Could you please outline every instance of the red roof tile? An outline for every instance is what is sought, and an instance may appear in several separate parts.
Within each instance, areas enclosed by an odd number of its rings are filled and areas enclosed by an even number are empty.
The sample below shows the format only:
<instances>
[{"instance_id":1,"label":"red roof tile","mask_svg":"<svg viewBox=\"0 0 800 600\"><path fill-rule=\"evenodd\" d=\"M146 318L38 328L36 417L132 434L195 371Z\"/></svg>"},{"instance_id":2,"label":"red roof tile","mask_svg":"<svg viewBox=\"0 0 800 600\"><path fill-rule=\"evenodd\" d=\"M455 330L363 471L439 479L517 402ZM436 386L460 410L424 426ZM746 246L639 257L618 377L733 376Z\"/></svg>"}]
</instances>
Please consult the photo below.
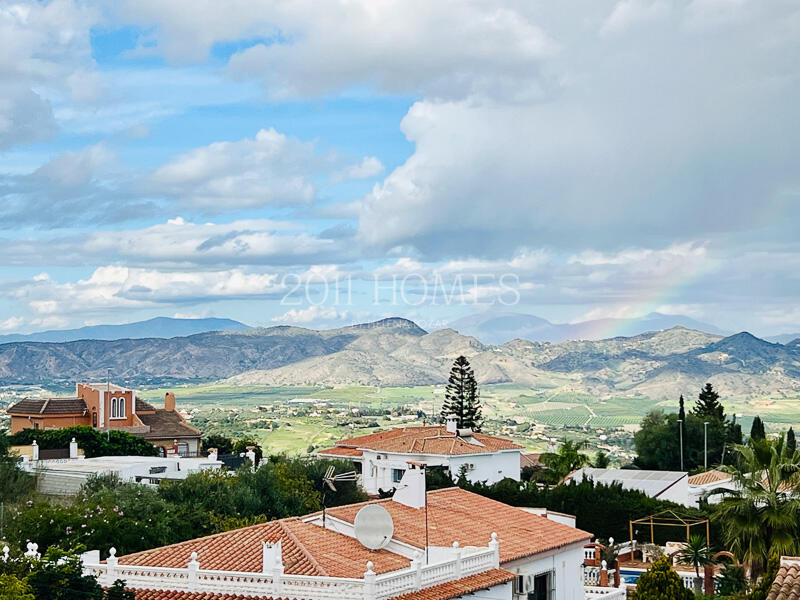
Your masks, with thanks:
<instances>
[{"instance_id":1,"label":"red roof tile","mask_svg":"<svg viewBox=\"0 0 800 600\"><path fill-rule=\"evenodd\" d=\"M501 568L487 571L450 582L434 586L396 597L392 600L448 600L456 598L511 581L515 578L514 574Z\"/></svg>"},{"instance_id":2,"label":"red roof tile","mask_svg":"<svg viewBox=\"0 0 800 600\"><path fill-rule=\"evenodd\" d=\"M519 449L523 447L507 439L473 432L470 436L460 436L448 432L444 426L423 426L421 427L402 427L357 437L340 440L335 446L339 448L368 449L389 452L453 455L488 453L512 449Z\"/></svg>"},{"instance_id":3,"label":"red roof tile","mask_svg":"<svg viewBox=\"0 0 800 600\"><path fill-rule=\"evenodd\" d=\"M273 600L273 597L259 596L248 596L201 592L185 592L162 590L153 590L133 589L136 600Z\"/></svg>"},{"instance_id":4,"label":"red roof tile","mask_svg":"<svg viewBox=\"0 0 800 600\"><path fill-rule=\"evenodd\" d=\"M363 451L359 449L352 448L346 447L337 447L339 446L331 448L318 451L318 454L349 457L357 457L363 455Z\"/></svg>"},{"instance_id":5,"label":"red roof tile","mask_svg":"<svg viewBox=\"0 0 800 600\"><path fill-rule=\"evenodd\" d=\"M690 476L688 480L689 485L705 485L729 480L732 478L731 474L726 472L715 469L710 470Z\"/></svg>"},{"instance_id":6,"label":"red roof tile","mask_svg":"<svg viewBox=\"0 0 800 600\"><path fill-rule=\"evenodd\" d=\"M800 600L800 564L786 564L781 566L771 587L767 600Z\"/></svg>"},{"instance_id":7,"label":"red roof tile","mask_svg":"<svg viewBox=\"0 0 800 600\"><path fill-rule=\"evenodd\" d=\"M428 531L430 544L436 546L449 546L456 540L463 546L488 546L493 531L499 535L501 563L551 550L575 543L584 543L592 538L591 534L459 488L448 488L428 492ZM370 501L379 504L388 510L394 520L394 538L420 548L425 545L425 509L413 509L390 499ZM365 503L328 509L328 515L352 523L357 512Z\"/></svg>"},{"instance_id":8,"label":"red roof tile","mask_svg":"<svg viewBox=\"0 0 800 600\"><path fill-rule=\"evenodd\" d=\"M281 541L285 574L362 578L366 568L366 562L372 561L377 574L408 567L411 560L386 550L372 552L352 538L293 518L256 525L128 555L119 558L119 564L184 568L192 552L197 552L197 559L202 569L237 571L260 572L262 568L262 542L276 542Z\"/></svg>"},{"instance_id":9,"label":"red roof tile","mask_svg":"<svg viewBox=\"0 0 800 600\"><path fill-rule=\"evenodd\" d=\"M51 398L25 398L8 408L6 412L12 415L23 415L27 416L44 415L85 415L87 412L86 404L82 398L72 397L53 397Z\"/></svg>"}]
</instances>

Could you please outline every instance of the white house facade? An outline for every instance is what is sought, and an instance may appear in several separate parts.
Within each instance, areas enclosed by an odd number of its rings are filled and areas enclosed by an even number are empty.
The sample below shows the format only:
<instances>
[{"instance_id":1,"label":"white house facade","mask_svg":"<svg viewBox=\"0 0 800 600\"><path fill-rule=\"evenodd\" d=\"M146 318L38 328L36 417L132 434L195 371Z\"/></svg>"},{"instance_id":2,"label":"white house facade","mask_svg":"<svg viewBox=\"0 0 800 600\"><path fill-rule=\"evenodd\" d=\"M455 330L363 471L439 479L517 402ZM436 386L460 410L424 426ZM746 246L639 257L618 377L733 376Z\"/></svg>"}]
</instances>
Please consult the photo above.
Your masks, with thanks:
<instances>
[{"instance_id":1,"label":"white house facade","mask_svg":"<svg viewBox=\"0 0 800 600\"><path fill-rule=\"evenodd\" d=\"M410 462L420 463L430 467L445 467L454 478L463 471L469 481L494 483L505 478L520 479L520 458L523 447L507 439L456 428L455 419L448 419L447 426L403 427L339 441L335 447L319 451L317 456L327 458L341 458L352 460L360 470L360 484L368 494L373 495L396 488L404 476Z\"/></svg>"}]
</instances>

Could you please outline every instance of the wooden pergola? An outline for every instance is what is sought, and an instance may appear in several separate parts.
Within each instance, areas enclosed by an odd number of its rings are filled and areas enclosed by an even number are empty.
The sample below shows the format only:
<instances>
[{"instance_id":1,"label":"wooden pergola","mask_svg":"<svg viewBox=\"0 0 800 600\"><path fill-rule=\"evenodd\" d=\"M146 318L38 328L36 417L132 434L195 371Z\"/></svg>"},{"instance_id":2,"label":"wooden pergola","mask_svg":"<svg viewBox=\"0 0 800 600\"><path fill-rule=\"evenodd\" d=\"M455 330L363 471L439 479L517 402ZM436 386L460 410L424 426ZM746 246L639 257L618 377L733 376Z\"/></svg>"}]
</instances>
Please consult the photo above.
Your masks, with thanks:
<instances>
[{"instance_id":1,"label":"wooden pergola","mask_svg":"<svg viewBox=\"0 0 800 600\"><path fill-rule=\"evenodd\" d=\"M654 530L656 526L680 527L685 528L686 534L686 542L690 541L692 527L705 525L706 541L707 547L710 542L710 523L708 519L700 519L682 516L672 510L667 510L645 517L629 521L630 537L631 544L634 539L634 525L650 525L651 543L654 543Z\"/></svg>"}]
</instances>

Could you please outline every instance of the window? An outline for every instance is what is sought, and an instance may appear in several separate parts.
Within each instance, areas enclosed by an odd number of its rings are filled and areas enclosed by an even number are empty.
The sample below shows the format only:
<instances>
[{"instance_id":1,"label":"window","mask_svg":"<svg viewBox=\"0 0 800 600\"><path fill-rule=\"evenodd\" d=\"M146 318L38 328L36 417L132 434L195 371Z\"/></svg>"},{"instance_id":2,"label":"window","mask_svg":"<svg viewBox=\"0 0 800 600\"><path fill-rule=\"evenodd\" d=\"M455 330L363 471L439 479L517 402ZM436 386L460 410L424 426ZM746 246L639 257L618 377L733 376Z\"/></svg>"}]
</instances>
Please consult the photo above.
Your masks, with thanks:
<instances>
[{"instance_id":1,"label":"window","mask_svg":"<svg viewBox=\"0 0 800 600\"><path fill-rule=\"evenodd\" d=\"M189 448L188 443L183 442L179 442L177 445L177 449L179 457L180 456L184 456L188 455L189 452Z\"/></svg>"},{"instance_id":2,"label":"window","mask_svg":"<svg viewBox=\"0 0 800 600\"><path fill-rule=\"evenodd\" d=\"M118 417L123 418L126 416L125 409L125 399L126 398L122 397L118 399Z\"/></svg>"},{"instance_id":3,"label":"window","mask_svg":"<svg viewBox=\"0 0 800 600\"><path fill-rule=\"evenodd\" d=\"M403 469L394 469L394 467L391 471L391 478L393 483L399 483L401 480L405 472Z\"/></svg>"},{"instance_id":4,"label":"window","mask_svg":"<svg viewBox=\"0 0 800 600\"><path fill-rule=\"evenodd\" d=\"M551 587L552 573L547 572L535 576L533 579L533 585L528 594L528 600L550 600L551 596Z\"/></svg>"},{"instance_id":5,"label":"window","mask_svg":"<svg viewBox=\"0 0 800 600\"><path fill-rule=\"evenodd\" d=\"M38 422L34 422L34 429L37 430L41 427L40 426Z\"/></svg>"},{"instance_id":6,"label":"window","mask_svg":"<svg viewBox=\"0 0 800 600\"><path fill-rule=\"evenodd\" d=\"M95 428L98 426L98 416L96 411L93 411L92 416L92 427L96 427Z\"/></svg>"},{"instance_id":7,"label":"window","mask_svg":"<svg viewBox=\"0 0 800 600\"><path fill-rule=\"evenodd\" d=\"M117 398L112 396L111 401L111 418L117 418L118 414L117 403Z\"/></svg>"}]
</instances>

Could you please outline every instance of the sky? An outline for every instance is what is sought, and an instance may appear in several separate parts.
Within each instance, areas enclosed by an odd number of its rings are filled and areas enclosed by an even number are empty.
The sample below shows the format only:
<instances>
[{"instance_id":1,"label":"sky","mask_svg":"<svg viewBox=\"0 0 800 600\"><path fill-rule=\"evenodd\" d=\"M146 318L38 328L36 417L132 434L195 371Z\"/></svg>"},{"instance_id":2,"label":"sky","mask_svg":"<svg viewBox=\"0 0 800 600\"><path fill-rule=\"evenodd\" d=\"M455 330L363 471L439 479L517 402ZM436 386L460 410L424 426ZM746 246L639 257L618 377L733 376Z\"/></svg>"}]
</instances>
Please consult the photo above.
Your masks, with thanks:
<instances>
[{"instance_id":1,"label":"sky","mask_svg":"<svg viewBox=\"0 0 800 600\"><path fill-rule=\"evenodd\" d=\"M731 331L749 330L761 336L800 331L800 0L575 0L553 1L303 0L120 0L109 2L0 0L0 334L139 320L156 316L229 317L254 325L292 324L322 328L392 316L408 317L431 329L482 311L530 313L558 322L662 313L686 315Z\"/></svg>"}]
</instances>

